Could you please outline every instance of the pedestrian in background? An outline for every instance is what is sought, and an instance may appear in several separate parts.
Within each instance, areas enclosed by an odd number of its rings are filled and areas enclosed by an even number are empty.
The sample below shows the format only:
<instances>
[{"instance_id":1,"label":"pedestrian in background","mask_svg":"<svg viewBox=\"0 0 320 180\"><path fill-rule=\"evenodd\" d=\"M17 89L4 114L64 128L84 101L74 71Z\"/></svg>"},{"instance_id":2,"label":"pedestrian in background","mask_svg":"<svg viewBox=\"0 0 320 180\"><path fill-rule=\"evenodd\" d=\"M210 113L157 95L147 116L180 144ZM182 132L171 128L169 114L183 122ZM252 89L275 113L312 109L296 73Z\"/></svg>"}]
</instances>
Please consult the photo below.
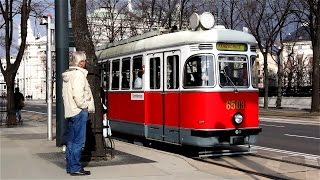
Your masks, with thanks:
<instances>
[{"instance_id":1,"label":"pedestrian in background","mask_svg":"<svg viewBox=\"0 0 320 180\"><path fill-rule=\"evenodd\" d=\"M67 160L66 170L71 176L90 175L90 171L85 171L81 165L80 161L82 152L85 145L86 137L86 126L89 112L92 113L95 111L94 102L92 94L87 78L88 71L85 69L86 65L86 56L84 52L77 51L72 53L70 60L70 68L62 74L63 78L63 86L62 93L64 105L64 109L65 117L68 122L67 131L67 139L66 162Z\"/></svg>"},{"instance_id":2,"label":"pedestrian in background","mask_svg":"<svg viewBox=\"0 0 320 180\"><path fill-rule=\"evenodd\" d=\"M14 97L14 101L16 113L16 119L20 125L21 123L22 125L21 110L24 106L24 95L20 92L19 87L17 87L15 88Z\"/></svg>"}]
</instances>

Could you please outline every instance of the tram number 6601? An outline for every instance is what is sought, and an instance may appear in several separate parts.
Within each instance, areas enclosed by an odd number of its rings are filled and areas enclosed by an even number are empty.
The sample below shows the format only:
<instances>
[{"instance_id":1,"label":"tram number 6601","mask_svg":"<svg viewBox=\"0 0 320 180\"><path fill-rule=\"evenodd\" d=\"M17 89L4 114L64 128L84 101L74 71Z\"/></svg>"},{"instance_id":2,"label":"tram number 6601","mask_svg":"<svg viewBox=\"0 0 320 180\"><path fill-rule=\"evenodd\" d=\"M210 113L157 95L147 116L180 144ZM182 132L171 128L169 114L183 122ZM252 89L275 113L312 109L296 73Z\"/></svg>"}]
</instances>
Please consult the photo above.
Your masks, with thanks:
<instances>
[{"instance_id":1,"label":"tram number 6601","mask_svg":"<svg viewBox=\"0 0 320 180\"><path fill-rule=\"evenodd\" d=\"M245 107L245 101L243 100L228 100L230 101L226 101L226 109L228 110L232 109L230 110L239 109L244 109Z\"/></svg>"}]
</instances>

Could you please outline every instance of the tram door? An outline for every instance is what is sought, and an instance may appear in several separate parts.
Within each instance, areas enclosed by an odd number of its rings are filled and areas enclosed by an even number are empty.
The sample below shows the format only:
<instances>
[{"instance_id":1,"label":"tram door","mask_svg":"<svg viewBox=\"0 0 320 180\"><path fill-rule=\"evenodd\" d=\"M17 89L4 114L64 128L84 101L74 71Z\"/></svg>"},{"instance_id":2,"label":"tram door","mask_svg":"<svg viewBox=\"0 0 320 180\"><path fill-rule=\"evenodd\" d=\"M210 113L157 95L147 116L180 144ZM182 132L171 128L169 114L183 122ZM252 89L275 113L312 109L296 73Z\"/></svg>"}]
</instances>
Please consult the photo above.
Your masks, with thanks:
<instances>
[{"instance_id":1,"label":"tram door","mask_svg":"<svg viewBox=\"0 0 320 180\"><path fill-rule=\"evenodd\" d=\"M145 74L150 76L150 82L149 83L150 87L150 91L147 96L148 98L147 106L148 108L147 117L149 126L147 138L162 140L175 143L179 143L179 76L179 64L180 51L172 51L170 52L152 54L148 54L149 68L150 71Z\"/></svg>"},{"instance_id":2,"label":"tram door","mask_svg":"<svg viewBox=\"0 0 320 180\"><path fill-rule=\"evenodd\" d=\"M180 51L173 51L169 52L165 52L164 55L164 69L163 67L164 72L163 85L164 83L163 90L163 99L164 129L163 133L164 140L175 143L179 143L180 136L180 132L179 109L180 111L179 104L179 99L180 94L179 87L179 75L180 71L179 67L180 63L179 61L180 57Z\"/></svg>"}]
</instances>

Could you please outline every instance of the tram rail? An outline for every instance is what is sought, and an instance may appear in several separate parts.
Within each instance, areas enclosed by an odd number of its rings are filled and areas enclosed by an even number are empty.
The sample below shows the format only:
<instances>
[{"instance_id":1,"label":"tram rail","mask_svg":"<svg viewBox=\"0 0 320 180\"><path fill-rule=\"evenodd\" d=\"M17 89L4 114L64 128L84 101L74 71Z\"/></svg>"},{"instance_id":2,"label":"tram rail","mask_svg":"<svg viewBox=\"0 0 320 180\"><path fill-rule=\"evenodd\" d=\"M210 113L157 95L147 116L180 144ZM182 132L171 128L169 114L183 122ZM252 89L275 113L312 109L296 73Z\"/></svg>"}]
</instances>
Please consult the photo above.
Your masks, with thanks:
<instances>
[{"instance_id":1,"label":"tram rail","mask_svg":"<svg viewBox=\"0 0 320 180\"><path fill-rule=\"evenodd\" d=\"M258 154L250 154L252 155L244 156L222 157L217 158L215 157L194 157L191 159L198 161L230 169L235 170L246 173L255 175L266 178L273 179L299 179L301 178L294 176L298 173L306 173L309 171L319 171L320 166L318 166L307 164L295 162L287 160L270 157ZM288 171L281 169L275 170L275 167L268 167L268 165L275 165L277 164L282 167L288 167ZM262 162L263 166L259 167L261 165L257 162ZM256 165L255 167L252 165Z\"/></svg>"}]
</instances>

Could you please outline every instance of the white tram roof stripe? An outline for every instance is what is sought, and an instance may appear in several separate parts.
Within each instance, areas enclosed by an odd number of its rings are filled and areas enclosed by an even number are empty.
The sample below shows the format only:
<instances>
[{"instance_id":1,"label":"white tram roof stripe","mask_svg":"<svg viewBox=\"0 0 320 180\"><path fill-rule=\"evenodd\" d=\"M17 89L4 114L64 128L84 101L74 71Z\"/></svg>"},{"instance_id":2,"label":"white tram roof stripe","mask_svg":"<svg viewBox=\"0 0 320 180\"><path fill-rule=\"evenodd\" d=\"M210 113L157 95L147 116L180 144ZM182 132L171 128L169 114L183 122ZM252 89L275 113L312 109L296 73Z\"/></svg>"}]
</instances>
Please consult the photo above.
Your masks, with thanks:
<instances>
[{"instance_id":1,"label":"white tram roof stripe","mask_svg":"<svg viewBox=\"0 0 320 180\"><path fill-rule=\"evenodd\" d=\"M227 29L210 29L212 30L200 31L183 31L165 34L157 35L147 38L130 42L130 38L126 41L130 43L119 44L109 48L103 49L99 49L96 53L99 60L102 60L122 56L152 50L192 44L205 43L214 43L218 42L233 43L247 43L252 45L256 45L256 41L254 37L250 34L240 31L233 30ZM133 37L132 39L138 39Z\"/></svg>"}]
</instances>

